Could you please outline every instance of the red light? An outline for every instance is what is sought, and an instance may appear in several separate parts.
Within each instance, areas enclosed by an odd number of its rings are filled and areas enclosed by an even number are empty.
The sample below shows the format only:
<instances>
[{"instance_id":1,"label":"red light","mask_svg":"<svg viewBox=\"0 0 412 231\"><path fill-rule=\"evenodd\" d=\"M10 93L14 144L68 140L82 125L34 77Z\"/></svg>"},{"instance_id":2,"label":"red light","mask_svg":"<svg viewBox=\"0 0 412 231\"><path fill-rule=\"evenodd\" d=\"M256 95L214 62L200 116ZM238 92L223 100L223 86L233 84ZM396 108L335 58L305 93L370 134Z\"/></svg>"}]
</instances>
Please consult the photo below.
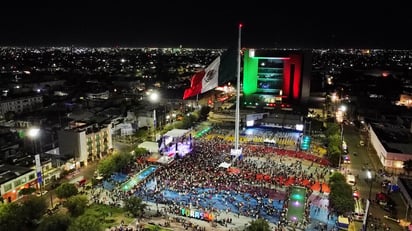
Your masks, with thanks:
<instances>
[{"instance_id":1,"label":"red light","mask_svg":"<svg viewBox=\"0 0 412 231\"><path fill-rule=\"evenodd\" d=\"M239 23L239 28L242 28L243 26L243 24L241 23Z\"/></svg>"},{"instance_id":2,"label":"red light","mask_svg":"<svg viewBox=\"0 0 412 231\"><path fill-rule=\"evenodd\" d=\"M358 192L355 191L353 194L353 196L359 198L359 196Z\"/></svg>"}]
</instances>

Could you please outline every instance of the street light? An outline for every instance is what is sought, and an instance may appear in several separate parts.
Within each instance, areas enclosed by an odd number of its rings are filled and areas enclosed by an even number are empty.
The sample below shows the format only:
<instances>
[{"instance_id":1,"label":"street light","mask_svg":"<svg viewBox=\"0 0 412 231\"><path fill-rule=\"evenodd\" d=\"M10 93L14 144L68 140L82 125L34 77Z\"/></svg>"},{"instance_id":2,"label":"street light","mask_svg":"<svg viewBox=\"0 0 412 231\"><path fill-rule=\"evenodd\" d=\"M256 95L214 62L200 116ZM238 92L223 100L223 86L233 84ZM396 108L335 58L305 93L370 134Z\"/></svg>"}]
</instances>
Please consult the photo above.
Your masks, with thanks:
<instances>
[{"instance_id":1,"label":"street light","mask_svg":"<svg viewBox=\"0 0 412 231\"><path fill-rule=\"evenodd\" d=\"M370 202L371 199L372 189L372 182L373 184L372 177L372 173L369 169L367 172L367 177L369 181L370 185L369 190L369 194L368 198Z\"/></svg>"},{"instance_id":2,"label":"street light","mask_svg":"<svg viewBox=\"0 0 412 231\"><path fill-rule=\"evenodd\" d=\"M28 132L28 135L32 140L34 144L34 151L36 168L37 176L40 189L40 196L42 196L42 182L43 184L42 175L42 167L40 159L40 155L38 154L37 153L36 139L39 137L40 133L40 129L35 127L31 128L30 128Z\"/></svg>"},{"instance_id":3,"label":"street light","mask_svg":"<svg viewBox=\"0 0 412 231\"><path fill-rule=\"evenodd\" d=\"M34 154L37 154L37 148L35 140L39 136L40 132L40 130L41 129L33 127L35 128L30 128L28 132L28 136L31 138L34 145Z\"/></svg>"},{"instance_id":4,"label":"street light","mask_svg":"<svg viewBox=\"0 0 412 231\"><path fill-rule=\"evenodd\" d=\"M340 139L341 137L340 143L341 151L339 159L338 168L340 171L341 167L342 155L344 151L343 144L344 139L343 136L343 123L341 123L340 126L341 129L340 134Z\"/></svg>"},{"instance_id":5,"label":"street light","mask_svg":"<svg viewBox=\"0 0 412 231\"><path fill-rule=\"evenodd\" d=\"M156 113L156 109L154 106L153 113L153 132L154 140L156 143L156 130L157 124ZM153 103L153 104L158 102L159 100L159 94L156 92L152 92L149 96L150 101Z\"/></svg>"}]
</instances>

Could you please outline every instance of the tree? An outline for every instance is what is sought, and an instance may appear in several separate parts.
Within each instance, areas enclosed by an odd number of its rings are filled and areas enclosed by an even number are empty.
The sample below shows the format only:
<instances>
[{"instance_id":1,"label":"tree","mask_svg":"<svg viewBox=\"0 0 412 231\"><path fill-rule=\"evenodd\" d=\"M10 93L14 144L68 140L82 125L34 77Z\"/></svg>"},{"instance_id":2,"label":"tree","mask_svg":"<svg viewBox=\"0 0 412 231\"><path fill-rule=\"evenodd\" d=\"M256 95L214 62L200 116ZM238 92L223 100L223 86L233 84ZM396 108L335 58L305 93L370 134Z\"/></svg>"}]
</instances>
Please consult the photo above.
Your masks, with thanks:
<instances>
[{"instance_id":1,"label":"tree","mask_svg":"<svg viewBox=\"0 0 412 231\"><path fill-rule=\"evenodd\" d=\"M25 219L25 223L30 226L35 220L39 220L45 213L47 209L47 206L46 201L43 197L31 196L26 199L26 200L22 202L22 204L19 215L23 217Z\"/></svg>"},{"instance_id":2,"label":"tree","mask_svg":"<svg viewBox=\"0 0 412 231\"><path fill-rule=\"evenodd\" d=\"M249 226L247 226L246 230L249 231L269 231L271 230L269 224L266 220L259 218L259 219L252 221L251 221Z\"/></svg>"},{"instance_id":3,"label":"tree","mask_svg":"<svg viewBox=\"0 0 412 231\"><path fill-rule=\"evenodd\" d=\"M125 152L121 153L115 154L110 157L109 156L110 161L114 163L115 167L115 169L114 167L115 172L122 172L133 159L133 155L129 152Z\"/></svg>"},{"instance_id":4,"label":"tree","mask_svg":"<svg viewBox=\"0 0 412 231\"><path fill-rule=\"evenodd\" d=\"M346 183L345 177L340 173L334 173L330 178L331 192L329 196L330 204L330 206L334 208L338 215L347 214L353 211L354 209L354 203L352 187Z\"/></svg>"},{"instance_id":5,"label":"tree","mask_svg":"<svg viewBox=\"0 0 412 231\"><path fill-rule=\"evenodd\" d=\"M19 191L19 195L23 196L28 195L34 194L33 193L37 190L34 188L24 188Z\"/></svg>"},{"instance_id":6,"label":"tree","mask_svg":"<svg viewBox=\"0 0 412 231\"><path fill-rule=\"evenodd\" d=\"M144 213L144 210L147 206L147 204L142 203L142 199L137 197L128 197L124 202L124 206L125 210L129 212L135 217L142 217Z\"/></svg>"},{"instance_id":7,"label":"tree","mask_svg":"<svg viewBox=\"0 0 412 231\"><path fill-rule=\"evenodd\" d=\"M21 216L21 204L17 203L7 203L9 204L4 204L0 205L0 230L14 231L21 230L23 225L22 226L24 217Z\"/></svg>"},{"instance_id":8,"label":"tree","mask_svg":"<svg viewBox=\"0 0 412 231\"><path fill-rule=\"evenodd\" d=\"M138 147L134 149L134 156L137 157L143 156L147 154L149 151L146 149L144 148Z\"/></svg>"},{"instance_id":9,"label":"tree","mask_svg":"<svg viewBox=\"0 0 412 231\"><path fill-rule=\"evenodd\" d=\"M326 128L325 135L328 137L332 135L339 134L340 134L340 129L341 129L339 125L340 124L334 123L328 123L326 124Z\"/></svg>"},{"instance_id":10,"label":"tree","mask_svg":"<svg viewBox=\"0 0 412 231\"><path fill-rule=\"evenodd\" d=\"M208 115L211 110L212 109L208 106L202 106L199 111L199 120L207 120Z\"/></svg>"},{"instance_id":11,"label":"tree","mask_svg":"<svg viewBox=\"0 0 412 231\"><path fill-rule=\"evenodd\" d=\"M410 159L403 162L403 169L407 172L408 176L411 170L412 172L412 159Z\"/></svg>"},{"instance_id":12,"label":"tree","mask_svg":"<svg viewBox=\"0 0 412 231\"><path fill-rule=\"evenodd\" d=\"M98 172L104 176L105 177L109 177L113 172L114 174L116 166L115 164L112 160L111 156L109 157L104 159L100 161L97 168L98 168Z\"/></svg>"},{"instance_id":13,"label":"tree","mask_svg":"<svg viewBox=\"0 0 412 231\"><path fill-rule=\"evenodd\" d=\"M88 199L85 195L76 195L69 198L68 198L66 202L64 202L64 207L66 207L72 216L76 217L82 215L87 207Z\"/></svg>"},{"instance_id":14,"label":"tree","mask_svg":"<svg viewBox=\"0 0 412 231\"><path fill-rule=\"evenodd\" d=\"M340 158L342 158L341 151L335 146L329 146L328 149L328 159L333 166L339 166L339 161L341 161Z\"/></svg>"},{"instance_id":15,"label":"tree","mask_svg":"<svg viewBox=\"0 0 412 231\"><path fill-rule=\"evenodd\" d=\"M70 217L63 214L57 213L47 217L45 217L36 230L37 231L55 231L57 230L62 231L66 231L70 225L71 221Z\"/></svg>"},{"instance_id":16,"label":"tree","mask_svg":"<svg viewBox=\"0 0 412 231\"><path fill-rule=\"evenodd\" d=\"M74 184L70 183L63 183L55 189L56 196L59 198L64 199L65 199L77 194L78 193L78 189L77 188Z\"/></svg>"},{"instance_id":17,"label":"tree","mask_svg":"<svg viewBox=\"0 0 412 231\"><path fill-rule=\"evenodd\" d=\"M332 176L330 176L329 180L329 184L339 183L343 183L346 182L345 176L339 172L334 172Z\"/></svg>"},{"instance_id":18,"label":"tree","mask_svg":"<svg viewBox=\"0 0 412 231\"><path fill-rule=\"evenodd\" d=\"M327 148L328 158L330 162L331 162L333 166L338 166L342 153L342 144L340 135L336 134L329 134L329 136L327 136L327 143L328 141Z\"/></svg>"},{"instance_id":19,"label":"tree","mask_svg":"<svg viewBox=\"0 0 412 231\"><path fill-rule=\"evenodd\" d=\"M104 229L103 228L100 221L95 216L91 215L82 215L74 220L71 224L68 229L68 231L101 231Z\"/></svg>"}]
</instances>

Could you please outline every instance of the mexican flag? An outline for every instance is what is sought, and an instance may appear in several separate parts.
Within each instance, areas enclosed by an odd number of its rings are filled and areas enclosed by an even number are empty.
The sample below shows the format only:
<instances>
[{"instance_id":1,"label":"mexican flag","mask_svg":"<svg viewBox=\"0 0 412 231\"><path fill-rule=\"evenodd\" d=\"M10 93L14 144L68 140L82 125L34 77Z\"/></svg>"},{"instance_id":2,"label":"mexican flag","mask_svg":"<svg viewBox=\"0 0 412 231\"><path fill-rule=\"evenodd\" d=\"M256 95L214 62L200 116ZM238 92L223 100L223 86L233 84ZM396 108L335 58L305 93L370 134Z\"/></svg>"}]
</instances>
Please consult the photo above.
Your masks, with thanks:
<instances>
[{"instance_id":1,"label":"mexican flag","mask_svg":"<svg viewBox=\"0 0 412 231\"><path fill-rule=\"evenodd\" d=\"M191 79L191 83L190 88L185 89L183 99L187 99L196 95L204 93L213 89L226 82L231 80L236 79L237 58L236 57L236 50L228 50L218 57L208 66L203 70L194 74Z\"/></svg>"}]
</instances>

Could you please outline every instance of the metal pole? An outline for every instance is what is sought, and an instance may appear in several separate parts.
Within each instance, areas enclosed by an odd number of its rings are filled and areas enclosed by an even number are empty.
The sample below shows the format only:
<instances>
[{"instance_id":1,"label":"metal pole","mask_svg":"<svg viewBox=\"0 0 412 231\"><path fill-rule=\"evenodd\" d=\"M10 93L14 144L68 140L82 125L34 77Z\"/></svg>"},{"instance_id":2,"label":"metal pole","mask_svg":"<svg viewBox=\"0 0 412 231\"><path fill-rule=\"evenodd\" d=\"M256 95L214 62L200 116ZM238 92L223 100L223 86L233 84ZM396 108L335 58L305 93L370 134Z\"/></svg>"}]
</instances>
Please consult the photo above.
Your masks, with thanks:
<instances>
[{"instance_id":1,"label":"metal pole","mask_svg":"<svg viewBox=\"0 0 412 231\"><path fill-rule=\"evenodd\" d=\"M371 201L372 187L373 182L372 179L372 174L369 170L368 172L368 177L370 181L369 193L368 197L369 201Z\"/></svg>"},{"instance_id":2,"label":"metal pole","mask_svg":"<svg viewBox=\"0 0 412 231\"><path fill-rule=\"evenodd\" d=\"M344 141L343 136L343 125L342 123L340 124L341 128L341 132L340 137L341 135L341 141L340 145L341 149L340 148L341 152L339 158L338 168L340 172L341 168L341 162L343 151L343 139Z\"/></svg>"},{"instance_id":3,"label":"metal pole","mask_svg":"<svg viewBox=\"0 0 412 231\"><path fill-rule=\"evenodd\" d=\"M156 109L154 109L153 112L153 132L154 140L156 143Z\"/></svg>"},{"instance_id":4,"label":"metal pole","mask_svg":"<svg viewBox=\"0 0 412 231\"><path fill-rule=\"evenodd\" d=\"M49 192L50 196L50 200L51 208L53 208L53 204L52 191Z\"/></svg>"},{"instance_id":5,"label":"metal pole","mask_svg":"<svg viewBox=\"0 0 412 231\"><path fill-rule=\"evenodd\" d=\"M242 24L239 24L238 33L238 40L237 59L237 86L236 84L237 89L236 98L236 103L235 122L235 149L237 153L239 149L239 126L240 120L240 90L241 86L240 75L240 65L241 57L240 59L241 39L241 34Z\"/></svg>"}]
</instances>

